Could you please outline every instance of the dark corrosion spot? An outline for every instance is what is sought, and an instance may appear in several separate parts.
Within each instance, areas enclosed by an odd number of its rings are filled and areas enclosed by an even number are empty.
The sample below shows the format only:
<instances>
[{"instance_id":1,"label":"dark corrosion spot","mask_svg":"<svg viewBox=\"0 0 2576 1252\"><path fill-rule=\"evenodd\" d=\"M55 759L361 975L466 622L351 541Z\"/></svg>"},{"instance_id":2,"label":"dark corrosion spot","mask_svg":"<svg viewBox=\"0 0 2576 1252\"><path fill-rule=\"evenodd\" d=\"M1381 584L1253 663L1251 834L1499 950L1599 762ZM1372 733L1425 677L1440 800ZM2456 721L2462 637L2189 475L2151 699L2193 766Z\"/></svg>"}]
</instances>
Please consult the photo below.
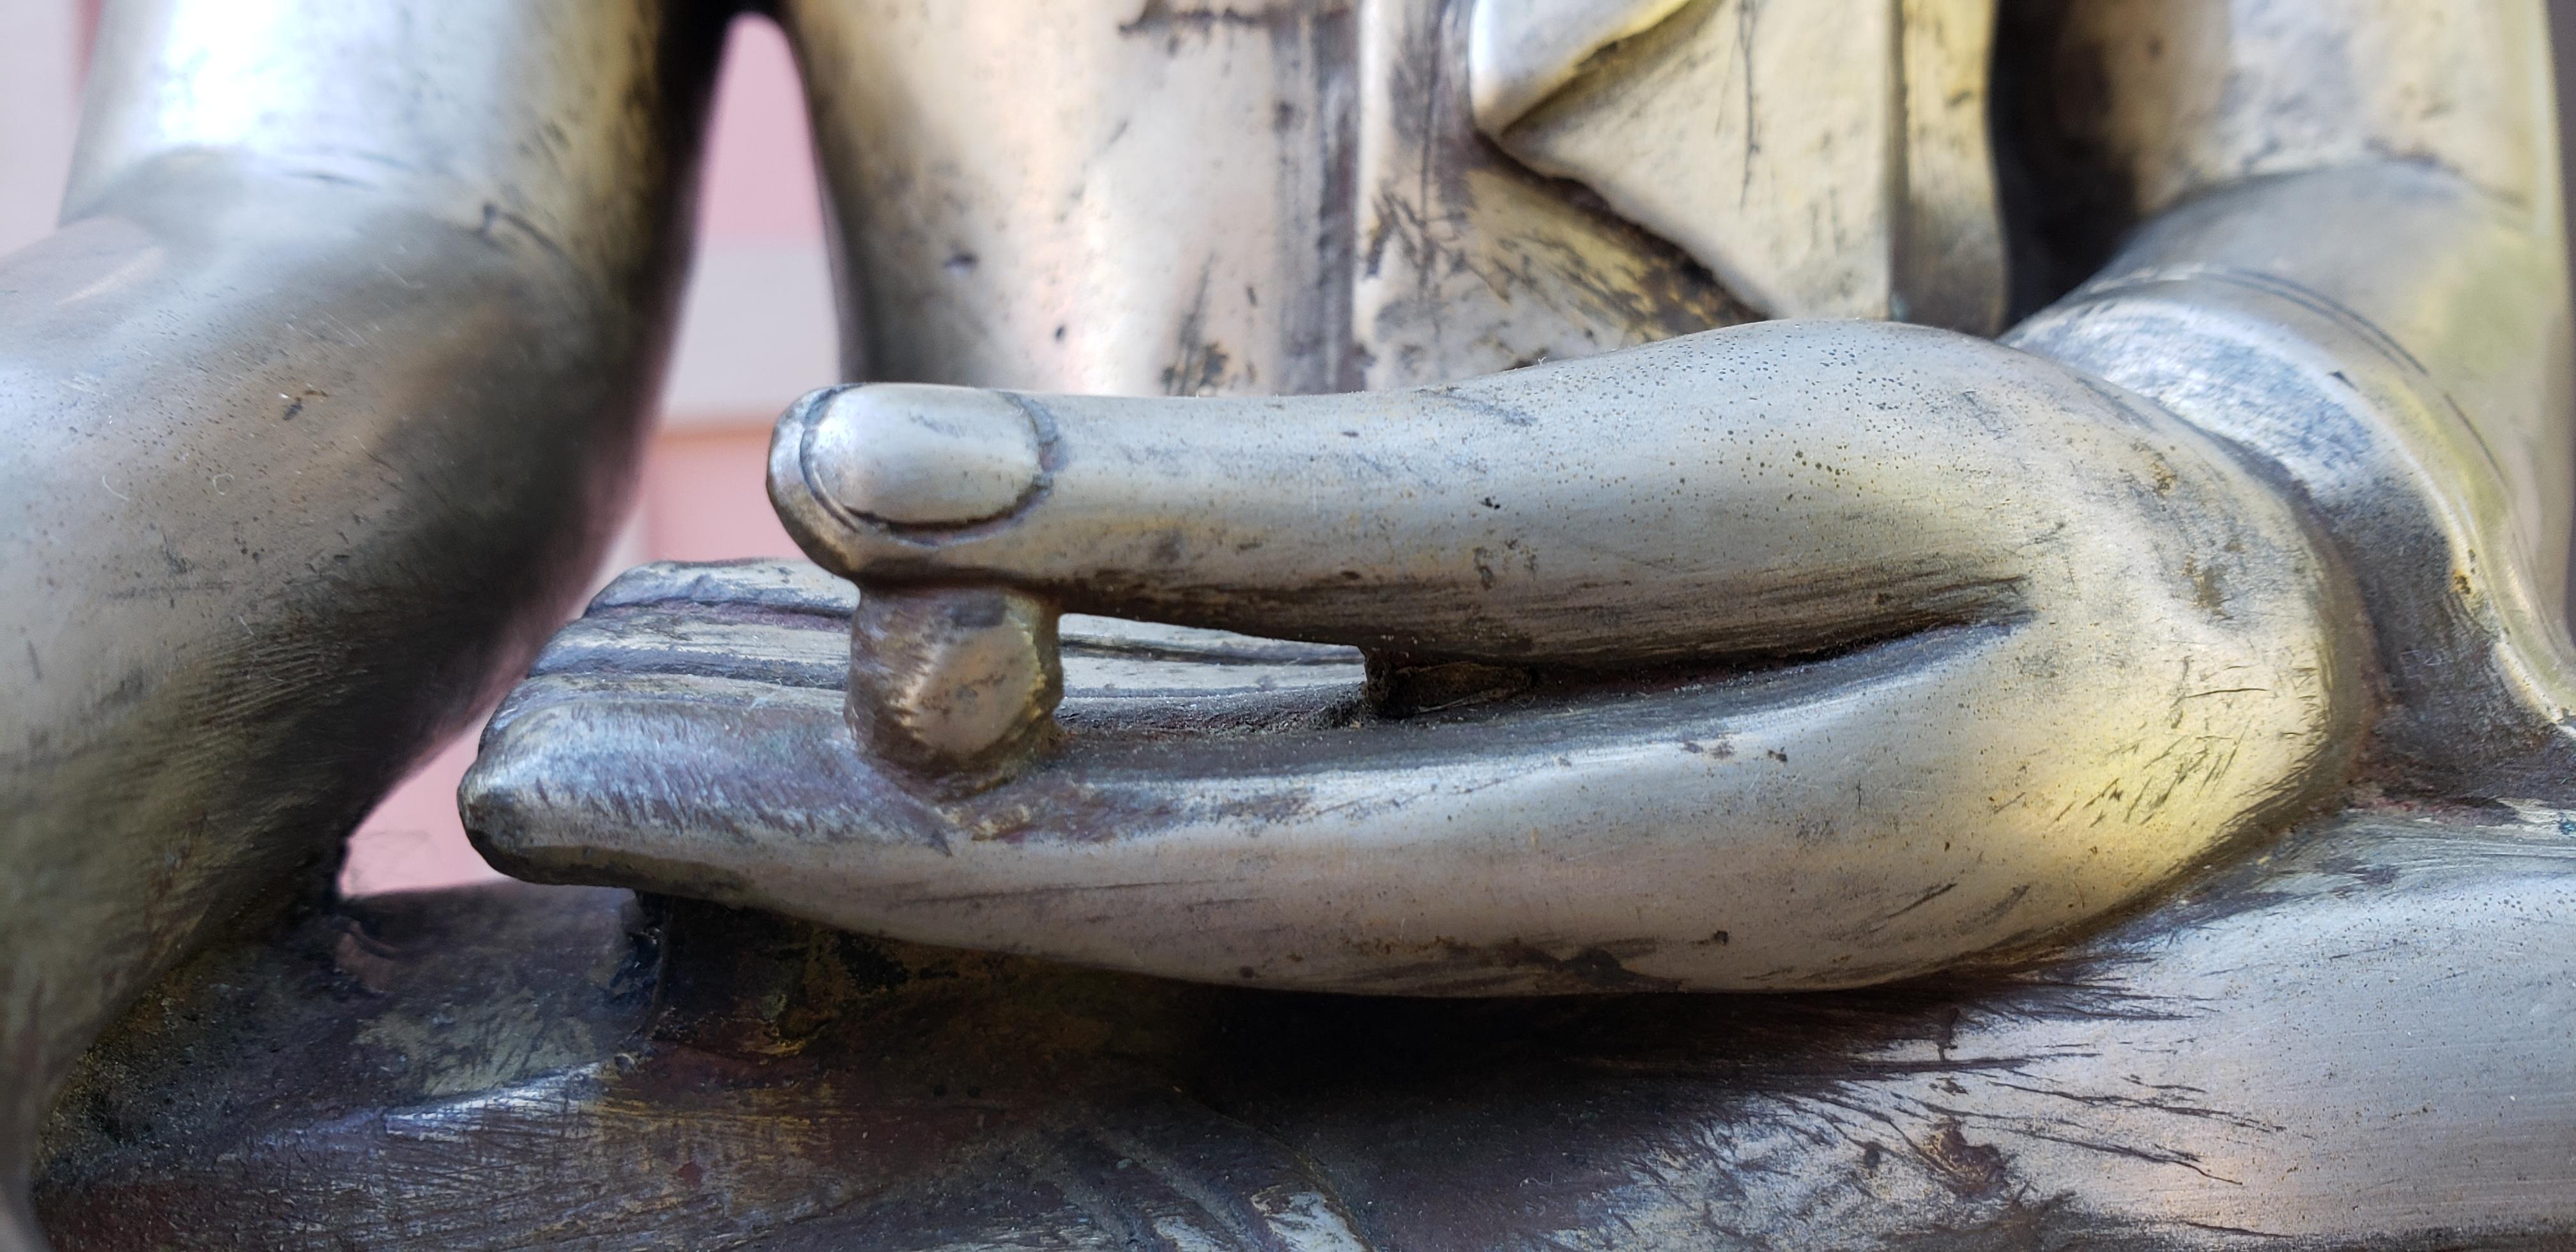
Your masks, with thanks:
<instances>
[{"instance_id":1,"label":"dark corrosion spot","mask_svg":"<svg viewBox=\"0 0 2576 1252\"><path fill-rule=\"evenodd\" d=\"M1992 1196L2001 1193L2010 1183L2008 1159L1998 1147L1967 1141L1962 1123L1954 1118L1943 1125L1940 1133L1924 1144L1919 1152L1942 1181L1958 1194L1972 1198Z\"/></svg>"}]
</instances>

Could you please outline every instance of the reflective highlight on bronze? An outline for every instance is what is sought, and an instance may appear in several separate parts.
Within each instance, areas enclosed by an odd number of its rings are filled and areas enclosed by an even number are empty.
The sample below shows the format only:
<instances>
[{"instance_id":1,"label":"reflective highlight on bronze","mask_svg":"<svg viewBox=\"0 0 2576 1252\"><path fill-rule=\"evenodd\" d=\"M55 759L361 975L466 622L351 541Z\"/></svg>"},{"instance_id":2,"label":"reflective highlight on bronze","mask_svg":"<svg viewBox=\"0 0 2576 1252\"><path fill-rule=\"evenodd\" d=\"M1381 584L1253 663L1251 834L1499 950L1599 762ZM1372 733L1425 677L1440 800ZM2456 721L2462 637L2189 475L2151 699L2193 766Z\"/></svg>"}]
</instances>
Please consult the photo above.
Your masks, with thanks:
<instances>
[{"instance_id":1,"label":"reflective highlight on bronze","mask_svg":"<svg viewBox=\"0 0 2576 1252\"><path fill-rule=\"evenodd\" d=\"M841 252L848 366L782 420L768 489L812 559L633 570L547 645L493 718L461 803L487 856L540 886L339 903L276 888L443 724L521 668L612 514L665 332L706 72L724 9L160 3L111 8L65 231L4 264L0 394L28 449L0 475L0 571L29 678L0 739L0 1167L63 1245L680 1243L776 1246L2547 1246L2576 1232L2569 642L2561 613L2573 486L2566 262L2541 6L2357 0L1783 3L1327 0L1232 8L1150 0L787 0Z\"/></svg>"}]
</instances>

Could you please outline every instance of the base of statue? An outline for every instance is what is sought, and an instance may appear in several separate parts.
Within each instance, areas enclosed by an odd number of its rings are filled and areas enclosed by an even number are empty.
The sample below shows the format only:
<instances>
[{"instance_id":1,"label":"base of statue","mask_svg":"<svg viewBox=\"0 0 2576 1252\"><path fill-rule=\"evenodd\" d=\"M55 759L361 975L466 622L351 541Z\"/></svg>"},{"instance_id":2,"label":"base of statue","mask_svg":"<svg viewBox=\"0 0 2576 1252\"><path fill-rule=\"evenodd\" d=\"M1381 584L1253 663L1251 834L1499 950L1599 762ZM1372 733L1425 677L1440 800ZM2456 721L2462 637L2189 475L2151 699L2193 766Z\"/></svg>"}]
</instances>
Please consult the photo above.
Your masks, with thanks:
<instances>
[{"instance_id":1,"label":"base of statue","mask_svg":"<svg viewBox=\"0 0 2576 1252\"><path fill-rule=\"evenodd\" d=\"M1634 995L1443 1001L1307 995L1196 985L868 940L759 914L596 889L505 885L312 905L194 959L100 1044L58 1110L38 1168L37 1213L59 1247L666 1245L796 1247L1442 1247L1995 1246L2557 1245L2576 1225L2576 822L2550 812L2387 805L2318 824L2033 968L1798 997Z\"/></svg>"}]
</instances>

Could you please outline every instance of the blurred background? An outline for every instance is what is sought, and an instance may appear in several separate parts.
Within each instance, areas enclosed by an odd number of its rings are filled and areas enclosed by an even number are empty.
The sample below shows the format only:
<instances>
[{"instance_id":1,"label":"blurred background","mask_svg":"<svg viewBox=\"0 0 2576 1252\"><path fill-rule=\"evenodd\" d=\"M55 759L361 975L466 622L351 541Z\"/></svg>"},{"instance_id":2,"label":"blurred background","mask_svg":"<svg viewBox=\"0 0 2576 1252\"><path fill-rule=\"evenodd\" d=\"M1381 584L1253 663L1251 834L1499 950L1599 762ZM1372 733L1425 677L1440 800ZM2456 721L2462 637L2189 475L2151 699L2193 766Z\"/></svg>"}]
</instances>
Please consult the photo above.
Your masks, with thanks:
<instances>
[{"instance_id":1,"label":"blurred background","mask_svg":"<svg viewBox=\"0 0 2576 1252\"><path fill-rule=\"evenodd\" d=\"M768 429L779 412L802 392L837 379L833 302L804 112L790 51L775 25L749 17L733 24L715 105L712 139L700 204L698 245L672 364L634 509L596 581L645 561L797 555L768 507L763 486ZM0 254L15 250L53 229L76 128L79 90L100 0L0 0ZM354 836L341 883L353 894L450 885L497 877L469 847L455 813L454 792L474 753L471 732L446 746L382 802ZM2561 143L2576 130L2576 39L2576 0L2548 0L2561 85ZM2465 0L2470 3L2520 3L2528 0Z\"/></svg>"}]
</instances>

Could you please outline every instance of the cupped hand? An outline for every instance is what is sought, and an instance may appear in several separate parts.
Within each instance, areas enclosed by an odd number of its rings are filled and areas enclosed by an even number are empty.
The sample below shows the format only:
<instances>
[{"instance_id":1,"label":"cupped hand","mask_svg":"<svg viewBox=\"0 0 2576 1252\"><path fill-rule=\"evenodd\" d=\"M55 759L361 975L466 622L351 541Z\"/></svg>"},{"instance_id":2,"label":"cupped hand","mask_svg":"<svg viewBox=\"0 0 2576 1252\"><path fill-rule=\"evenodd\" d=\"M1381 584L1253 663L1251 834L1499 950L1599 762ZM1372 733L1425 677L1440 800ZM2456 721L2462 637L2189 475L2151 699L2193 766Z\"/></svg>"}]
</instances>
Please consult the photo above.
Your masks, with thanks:
<instances>
[{"instance_id":1,"label":"cupped hand","mask_svg":"<svg viewBox=\"0 0 2576 1252\"><path fill-rule=\"evenodd\" d=\"M2148 403L2038 358L1968 337L1896 324L1765 323L1428 390L1302 398L1137 400L892 386L818 392L781 423L771 491L807 551L862 592L780 569L656 570L603 598L495 723L465 802L486 855L522 876L614 882L765 906L869 932L1189 977L1390 993L1832 987L1910 975L2051 934L2125 904L2239 836L2285 819L2343 781L2361 718L2350 599L2295 508L2223 446ZM1258 640L1077 620L1061 612L1242 633ZM839 616L856 621L844 726Z\"/></svg>"}]
</instances>

